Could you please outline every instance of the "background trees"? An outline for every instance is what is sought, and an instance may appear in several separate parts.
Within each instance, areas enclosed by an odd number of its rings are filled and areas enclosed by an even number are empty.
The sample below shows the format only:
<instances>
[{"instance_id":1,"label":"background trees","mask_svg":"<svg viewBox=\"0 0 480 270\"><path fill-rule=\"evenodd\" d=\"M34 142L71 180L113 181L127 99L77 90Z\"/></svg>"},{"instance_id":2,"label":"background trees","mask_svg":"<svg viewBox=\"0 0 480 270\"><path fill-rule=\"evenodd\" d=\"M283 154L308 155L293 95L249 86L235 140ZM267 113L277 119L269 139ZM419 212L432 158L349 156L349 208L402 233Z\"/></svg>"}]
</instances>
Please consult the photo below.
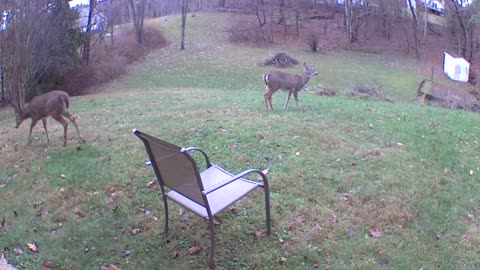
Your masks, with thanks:
<instances>
[{"instance_id":1,"label":"background trees","mask_svg":"<svg viewBox=\"0 0 480 270\"><path fill-rule=\"evenodd\" d=\"M132 23L135 33L137 45L143 47L144 40L144 19L157 17L175 13L182 13L181 48L185 48L184 42L187 13L198 10L240 12L250 14L253 27L245 24L242 29L232 30L231 35L237 35L236 40L243 41L250 38L268 43L275 41L275 36L282 35L295 39L303 38L315 52L319 48L315 36L327 33L331 20L336 17L343 17L344 40L348 44L354 44L363 37L380 32L387 41L402 36L407 55L412 48L417 58L421 56L423 43L431 26L428 17L435 16L429 12L423 0L235 0L198 0L194 1L182 0L112 0L106 1L90 0L89 17L85 33L81 32L77 24L78 13L70 8L67 0L12 0L0 2L0 8L4 13L2 19L3 27L0 33L0 56L2 71L2 99L8 99L17 113L21 109L24 101L37 94L54 86L58 79L82 64L88 66L91 47L96 46L98 40L102 40L109 34L111 47L114 41L113 26L119 24ZM441 18L448 22L447 27L436 31L438 35L448 34L451 40L451 48L470 62L475 62L479 46L477 32L480 6L476 0L468 6L461 0L445 0L446 10ZM311 20L323 20L323 29L303 28ZM102 21L93 32L93 14L102 15Z\"/></svg>"},{"instance_id":2,"label":"background trees","mask_svg":"<svg viewBox=\"0 0 480 270\"><path fill-rule=\"evenodd\" d=\"M0 10L4 10L3 28L0 34L0 38L2 53L1 63L6 97L17 114L22 109L25 101L43 89L51 86L55 79L75 66L78 62L78 55L77 50L80 43L80 33L76 25L77 13L72 11L66 0L41 0L37 1L23 0L14 0L10 1L1 1Z\"/></svg>"}]
</instances>

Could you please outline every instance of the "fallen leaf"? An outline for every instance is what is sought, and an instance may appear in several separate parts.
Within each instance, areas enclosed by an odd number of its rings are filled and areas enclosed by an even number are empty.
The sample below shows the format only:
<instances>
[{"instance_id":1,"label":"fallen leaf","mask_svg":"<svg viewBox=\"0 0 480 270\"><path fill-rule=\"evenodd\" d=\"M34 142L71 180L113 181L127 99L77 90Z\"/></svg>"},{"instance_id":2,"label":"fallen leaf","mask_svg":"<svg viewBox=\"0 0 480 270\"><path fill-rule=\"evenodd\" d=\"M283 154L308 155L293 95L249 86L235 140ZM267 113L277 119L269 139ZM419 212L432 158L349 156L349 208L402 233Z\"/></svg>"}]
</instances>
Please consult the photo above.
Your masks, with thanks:
<instances>
[{"instance_id":1,"label":"fallen leaf","mask_svg":"<svg viewBox=\"0 0 480 270\"><path fill-rule=\"evenodd\" d=\"M35 242L31 242L33 243L27 243L27 247L33 252L38 252L38 248Z\"/></svg>"},{"instance_id":2,"label":"fallen leaf","mask_svg":"<svg viewBox=\"0 0 480 270\"><path fill-rule=\"evenodd\" d=\"M228 145L228 149L233 150L234 150L238 147L236 145L232 144L233 145Z\"/></svg>"},{"instance_id":3,"label":"fallen leaf","mask_svg":"<svg viewBox=\"0 0 480 270\"><path fill-rule=\"evenodd\" d=\"M372 237L377 238L381 238L383 234L382 233L378 228L372 228L368 230L369 235Z\"/></svg>"},{"instance_id":4,"label":"fallen leaf","mask_svg":"<svg viewBox=\"0 0 480 270\"><path fill-rule=\"evenodd\" d=\"M86 216L86 214L81 210L77 210L75 213L75 215L82 218Z\"/></svg>"},{"instance_id":5,"label":"fallen leaf","mask_svg":"<svg viewBox=\"0 0 480 270\"><path fill-rule=\"evenodd\" d=\"M178 257L179 253L179 251L178 250L174 250L172 254L172 258L174 258L174 259Z\"/></svg>"},{"instance_id":6,"label":"fallen leaf","mask_svg":"<svg viewBox=\"0 0 480 270\"><path fill-rule=\"evenodd\" d=\"M332 215L330 219L331 222L333 223L337 223L338 220L336 215L332 213Z\"/></svg>"},{"instance_id":7,"label":"fallen leaf","mask_svg":"<svg viewBox=\"0 0 480 270\"><path fill-rule=\"evenodd\" d=\"M254 232L254 234L256 238L260 238L262 236L262 232L258 229L256 228Z\"/></svg>"},{"instance_id":8,"label":"fallen leaf","mask_svg":"<svg viewBox=\"0 0 480 270\"><path fill-rule=\"evenodd\" d=\"M113 186L111 186L107 188L107 193L109 194L113 194L116 190L117 189Z\"/></svg>"},{"instance_id":9,"label":"fallen leaf","mask_svg":"<svg viewBox=\"0 0 480 270\"><path fill-rule=\"evenodd\" d=\"M263 170L262 169L262 173L265 175L267 175L269 173L269 169L267 168ZM258 181L262 181L263 179L261 175L258 175L257 179Z\"/></svg>"},{"instance_id":10,"label":"fallen leaf","mask_svg":"<svg viewBox=\"0 0 480 270\"><path fill-rule=\"evenodd\" d=\"M114 193L111 193L108 199L109 204L110 203L114 203L117 199L118 197L118 193L116 192L112 192Z\"/></svg>"},{"instance_id":11,"label":"fallen leaf","mask_svg":"<svg viewBox=\"0 0 480 270\"><path fill-rule=\"evenodd\" d=\"M188 254L191 255L197 254L201 252L203 250L199 247L192 247L188 249Z\"/></svg>"},{"instance_id":12,"label":"fallen leaf","mask_svg":"<svg viewBox=\"0 0 480 270\"><path fill-rule=\"evenodd\" d=\"M103 270L118 270L120 269L116 266L112 264L103 264L100 269Z\"/></svg>"},{"instance_id":13,"label":"fallen leaf","mask_svg":"<svg viewBox=\"0 0 480 270\"><path fill-rule=\"evenodd\" d=\"M147 188L151 191L155 189L156 187L156 181L151 181L147 184Z\"/></svg>"},{"instance_id":14,"label":"fallen leaf","mask_svg":"<svg viewBox=\"0 0 480 270\"><path fill-rule=\"evenodd\" d=\"M318 261L314 261L312 264L312 267L315 269L319 268L320 265Z\"/></svg>"},{"instance_id":15,"label":"fallen leaf","mask_svg":"<svg viewBox=\"0 0 480 270\"><path fill-rule=\"evenodd\" d=\"M12 250L16 253L15 254L19 255L23 255L24 253L23 249L20 247L16 247Z\"/></svg>"},{"instance_id":16,"label":"fallen leaf","mask_svg":"<svg viewBox=\"0 0 480 270\"><path fill-rule=\"evenodd\" d=\"M179 207L178 210L178 214L179 216L183 216L185 211L186 210L182 207Z\"/></svg>"},{"instance_id":17,"label":"fallen leaf","mask_svg":"<svg viewBox=\"0 0 480 270\"><path fill-rule=\"evenodd\" d=\"M288 239L284 241L281 246L281 249L285 249L289 247L290 243Z\"/></svg>"},{"instance_id":18,"label":"fallen leaf","mask_svg":"<svg viewBox=\"0 0 480 270\"><path fill-rule=\"evenodd\" d=\"M41 270L46 270L53 269L53 262L49 260L47 260L43 262L41 266Z\"/></svg>"},{"instance_id":19,"label":"fallen leaf","mask_svg":"<svg viewBox=\"0 0 480 270\"><path fill-rule=\"evenodd\" d=\"M257 134L255 135L257 139L264 139L264 135L260 134Z\"/></svg>"},{"instance_id":20,"label":"fallen leaf","mask_svg":"<svg viewBox=\"0 0 480 270\"><path fill-rule=\"evenodd\" d=\"M129 256L133 253L133 249L132 249L127 246L127 248L123 251L122 256L124 258L128 257Z\"/></svg>"},{"instance_id":21,"label":"fallen leaf","mask_svg":"<svg viewBox=\"0 0 480 270\"><path fill-rule=\"evenodd\" d=\"M131 235L135 235L139 233L140 231L141 233L141 229L139 228L132 228L130 232L131 232Z\"/></svg>"}]
</instances>

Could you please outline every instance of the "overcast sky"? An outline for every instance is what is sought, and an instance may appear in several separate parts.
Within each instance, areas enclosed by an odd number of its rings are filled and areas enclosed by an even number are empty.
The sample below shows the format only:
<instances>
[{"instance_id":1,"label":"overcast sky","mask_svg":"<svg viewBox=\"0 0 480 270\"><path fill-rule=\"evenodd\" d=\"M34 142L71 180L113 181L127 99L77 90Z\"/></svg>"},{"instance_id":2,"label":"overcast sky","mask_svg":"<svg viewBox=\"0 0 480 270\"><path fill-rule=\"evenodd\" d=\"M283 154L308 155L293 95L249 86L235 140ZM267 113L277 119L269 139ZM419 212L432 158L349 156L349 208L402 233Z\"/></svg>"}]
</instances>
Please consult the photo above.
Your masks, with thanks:
<instances>
[{"instance_id":1,"label":"overcast sky","mask_svg":"<svg viewBox=\"0 0 480 270\"><path fill-rule=\"evenodd\" d=\"M71 0L69 3L71 7L76 6L80 4L88 4L89 2L89 0Z\"/></svg>"}]
</instances>

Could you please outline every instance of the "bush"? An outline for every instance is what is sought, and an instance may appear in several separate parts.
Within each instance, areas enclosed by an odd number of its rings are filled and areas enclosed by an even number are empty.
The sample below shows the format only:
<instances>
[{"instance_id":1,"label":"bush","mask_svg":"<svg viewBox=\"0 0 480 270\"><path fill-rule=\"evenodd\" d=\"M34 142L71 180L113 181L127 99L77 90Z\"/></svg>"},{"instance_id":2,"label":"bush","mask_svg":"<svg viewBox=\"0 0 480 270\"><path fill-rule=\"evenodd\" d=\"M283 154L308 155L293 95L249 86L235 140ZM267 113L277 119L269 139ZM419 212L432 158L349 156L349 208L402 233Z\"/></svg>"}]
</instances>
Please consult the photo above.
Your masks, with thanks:
<instances>
[{"instance_id":1,"label":"bush","mask_svg":"<svg viewBox=\"0 0 480 270\"><path fill-rule=\"evenodd\" d=\"M113 46L108 39L101 41L92 47L90 58L90 64L79 71L70 73L69 75L64 77L64 84L63 88L71 95L78 95L85 94L91 91L90 87L113 80L126 73L128 66L137 61L144 58L147 54L153 50L164 47L169 43L160 30L154 27L145 26L144 31L144 35L143 44L141 45L136 42L134 29L128 28L117 30L114 34Z\"/></svg>"}]
</instances>

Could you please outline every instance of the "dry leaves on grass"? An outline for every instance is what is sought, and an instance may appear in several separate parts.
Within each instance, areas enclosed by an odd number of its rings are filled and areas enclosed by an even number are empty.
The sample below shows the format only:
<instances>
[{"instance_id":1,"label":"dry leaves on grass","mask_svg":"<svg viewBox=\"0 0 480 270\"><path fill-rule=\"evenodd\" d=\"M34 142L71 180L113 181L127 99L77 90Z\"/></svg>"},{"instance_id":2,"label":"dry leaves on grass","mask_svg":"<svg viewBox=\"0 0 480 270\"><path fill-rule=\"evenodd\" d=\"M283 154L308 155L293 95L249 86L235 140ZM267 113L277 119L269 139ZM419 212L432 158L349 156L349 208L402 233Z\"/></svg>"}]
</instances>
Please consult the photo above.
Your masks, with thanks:
<instances>
[{"instance_id":1,"label":"dry leaves on grass","mask_svg":"<svg viewBox=\"0 0 480 270\"><path fill-rule=\"evenodd\" d=\"M130 231L131 235L135 235L141 232L141 229L139 228L132 228Z\"/></svg>"},{"instance_id":2,"label":"dry leaves on grass","mask_svg":"<svg viewBox=\"0 0 480 270\"><path fill-rule=\"evenodd\" d=\"M120 268L113 264L103 264L100 269L101 270L120 270Z\"/></svg>"},{"instance_id":3,"label":"dry leaves on grass","mask_svg":"<svg viewBox=\"0 0 480 270\"><path fill-rule=\"evenodd\" d=\"M188 249L188 254L190 255L194 255L199 253L203 250L199 247L192 247Z\"/></svg>"},{"instance_id":4,"label":"dry leaves on grass","mask_svg":"<svg viewBox=\"0 0 480 270\"><path fill-rule=\"evenodd\" d=\"M370 236L376 238L381 238L383 234L382 233L379 229L375 227L376 228L372 228L368 230L369 237Z\"/></svg>"},{"instance_id":5,"label":"dry leaves on grass","mask_svg":"<svg viewBox=\"0 0 480 270\"><path fill-rule=\"evenodd\" d=\"M20 247L17 247L13 248L14 253L18 255L23 255L24 253L23 249Z\"/></svg>"},{"instance_id":6,"label":"dry leaves on grass","mask_svg":"<svg viewBox=\"0 0 480 270\"><path fill-rule=\"evenodd\" d=\"M257 227L254 232L254 234L256 238L260 238L262 235L262 233Z\"/></svg>"},{"instance_id":7,"label":"dry leaves on grass","mask_svg":"<svg viewBox=\"0 0 480 270\"><path fill-rule=\"evenodd\" d=\"M85 217L86 215L84 211L80 209L79 209L75 211L75 215L81 218Z\"/></svg>"},{"instance_id":8,"label":"dry leaves on grass","mask_svg":"<svg viewBox=\"0 0 480 270\"><path fill-rule=\"evenodd\" d=\"M47 270L54 269L54 265L52 261L48 260L47 260L43 262L40 269L43 270Z\"/></svg>"},{"instance_id":9,"label":"dry leaves on grass","mask_svg":"<svg viewBox=\"0 0 480 270\"><path fill-rule=\"evenodd\" d=\"M287 238L286 240L284 240L281 246L281 249L285 249L289 247L290 246L290 242Z\"/></svg>"},{"instance_id":10,"label":"dry leaves on grass","mask_svg":"<svg viewBox=\"0 0 480 270\"><path fill-rule=\"evenodd\" d=\"M147 188L151 191L154 191L156 188L156 183L158 183L154 180L155 181L151 181L147 184Z\"/></svg>"},{"instance_id":11,"label":"dry leaves on grass","mask_svg":"<svg viewBox=\"0 0 480 270\"><path fill-rule=\"evenodd\" d=\"M27 245L28 249L32 251L33 252L38 252L38 247L36 243L34 242L30 243L27 243Z\"/></svg>"},{"instance_id":12,"label":"dry leaves on grass","mask_svg":"<svg viewBox=\"0 0 480 270\"><path fill-rule=\"evenodd\" d=\"M4 216L0 222L0 230L8 231L12 229L13 227L12 223L8 221L7 222Z\"/></svg>"},{"instance_id":13,"label":"dry leaves on grass","mask_svg":"<svg viewBox=\"0 0 480 270\"><path fill-rule=\"evenodd\" d=\"M267 175L269 173L269 169L267 168L263 170L262 169L262 173L265 175ZM263 179L261 175L260 174L257 178L257 180L262 181Z\"/></svg>"}]
</instances>

